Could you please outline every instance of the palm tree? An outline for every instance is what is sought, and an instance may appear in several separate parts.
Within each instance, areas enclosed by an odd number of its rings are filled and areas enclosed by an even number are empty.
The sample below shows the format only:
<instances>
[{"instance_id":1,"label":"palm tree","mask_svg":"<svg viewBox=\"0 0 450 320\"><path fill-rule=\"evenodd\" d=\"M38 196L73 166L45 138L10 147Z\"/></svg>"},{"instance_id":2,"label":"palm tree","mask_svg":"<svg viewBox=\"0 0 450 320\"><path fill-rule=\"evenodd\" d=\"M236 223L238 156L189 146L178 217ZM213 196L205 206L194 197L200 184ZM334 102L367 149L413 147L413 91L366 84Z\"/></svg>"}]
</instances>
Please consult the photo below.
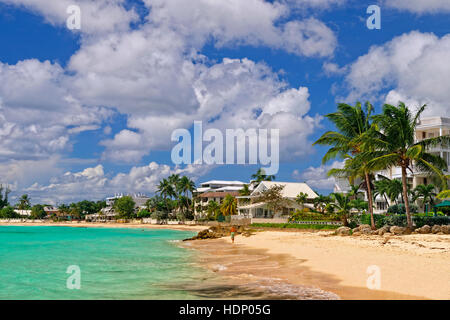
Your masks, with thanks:
<instances>
[{"instance_id":1,"label":"palm tree","mask_svg":"<svg viewBox=\"0 0 450 320\"><path fill-rule=\"evenodd\" d=\"M350 211L353 207L350 199L349 196L341 193L332 193L331 196L335 202L330 204L335 210L336 208L336 213L342 217L342 220L344 224L344 226L348 226L348 216L350 215Z\"/></svg>"},{"instance_id":2,"label":"palm tree","mask_svg":"<svg viewBox=\"0 0 450 320\"><path fill-rule=\"evenodd\" d=\"M220 207L218 203L215 201L211 200L208 202L207 211L209 217L213 216L217 218L217 216L220 211Z\"/></svg>"},{"instance_id":3,"label":"palm tree","mask_svg":"<svg viewBox=\"0 0 450 320\"><path fill-rule=\"evenodd\" d=\"M367 159L360 157L361 153L372 147L368 145L363 146L363 138L371 128L370 118L373 111L373 106L367 101L364 109L359 101L354 107L344 103L338 104L337 112L326 115L329 120L334 123L338 131L329 131L322 135L313 145L327 145L331 147L324 156L322 162L324 164L335 158L346 159L346 169L332 169L329 174L332 175L342 175L347 174L350 180L354 180L357 177L361 177L365 182L369 207L372 228L375 229L375 224L373 216L373 208L371 184L371 171L367 166Z\"/></svg>"},{"instance_id":4,"label":"palm tree","mask_svg":"<svg viewBox=\"0 0 450 320\"><path fill-rule=\"evenodd\" d=\"M187 197L190 192L192 194L195 189L195 184L191 179L186 176L184 176L177 182L178 190L182 193Z\"/></svg>"},{"instance_id":5,"label":"palm tree","mask_svg":"<svg viewBox=\"0 0 450 320\"><path fill-rule=\"evenodd\" d=\"M314 208L319 210L322 213L324 213L326 207L328 203L329 203L333 200L331 198L323 195L319 195L319 196L313 199L314 207Z\"/></svg>"},{"instance_id":6,"label":"palm tree","mask_svg":"<svg viewBox=\"0 0 450 320\"><path fill-rule=\"evenodd\" d=\"M416 199L421 198L423 199L423 203L424 207L427 204L433 205L434 201L433 199L438 194L433 190L435 190L435 186L431 184L427 185L422 184L415 187L414 192L415 190L415 195L414 200L418 200ZM427 211L428 213L428 209L427 207Z\"/></svg>"},{"instance_id":7,"label":"palm tree","mask_svg":"<svg viewBox=\"0 0 450 320\"><path fill-rule=\"evenodd\" d=\"M353 200L357 199L359 194L361 194L363 193L359 191L361 187L360 185L352 185L354 184L350 185L350 189L348 193L352 200Z\"/></svg>"},{"instance_id":8,"label":"palm tree","mask_svg":"<svg viewBox=\"0 0 450 320\"><path fill-rule=\"evenodd\" d=\"M303 207L301 208L304 208L304 204L307 200L308 195L306 193L300 192L297 196L295 200L296 202L297 203Z\"/></svg>"},{"instance_id":9,"label":"palm tree","mask_svg":"<svg viewBox=\"0 0 450 320\"><path fill-rule=\"evenodd\" d=\"M236 198L229 194L228 195L227 194L221 204L220 211L222 212L223 216L228 216L235 215L237 212L237 203Z\"/></svg>"},{"instance_id":10,"label":"palm tree","mask_svg":"<svg viewBox=\"0 0 450 320\"><path fill-rule=\"evenodd\" d=\"M259 183L263 181L271 181L275 180L275 176L273 175L267 175L265 174L265 170L262 168L260 168L256 173L251 176L251 178L255 180L258 184Z\"/></svg>"},{"instance_id":11,"label":"palm tree","mask_svg":"<svg viewBox=\"0 0 450 320\"><path fill-rule=\"evenodd\" d=\"M243 188L240 190L239 191L239 195L242 196L248 196L252 193L251 192L249 188L249 185L248 184L244 184Z\"/></svg>"},{"instance_id":12,"label":"palm tree","mask_svg":"<svg viewBox=\"0 0 450 320\"><path fill-rule=\"evenodd\" d=\"M19 200L19 203L17 207L19 211L20 210L26 210L30 209L30 199L28 195L29 194L23 194Z\"/></svg>"},{"instance_id":13,"label":"palm tree","mask_svg":"<svg viewBox=\"0 0 450 320\"><path fill-rule=\"evenodd\" d=\"M441 158L425 151L428 147L450 143L450 137L444 136L426 139L415 143L415 129L421 114L425 109L427 105L424 105L413 115L407 106L401 101L398 107L387 104L384 105L382 114L374 116L373 118L378 130L372 130L365 142L376 150L368 152L366 156L371 159L368 164L371 169L376 170L382 170L394 167L400 167L402 176L402 193L406 211L408 225L409 229L413 227L413 223L410 210L408 195L407 170L413 171L412 169L415 165L421 172L429 172L441 178L442 184L446 184L446 180L442 172L447 166L446 162Z\"/></svg>"},{"instance_id":14,"label":"palm tree","mask_svg":"<svg viewBox=\"0 0 450 320\"><path fill-rule=\"evenodd\" d=\"M169 212L169 206L167 201L168 197L172 197L173 196L175 192L172 184L168 179L165 179L161 180L158 186L157 191L163 197L165 204L167 212Z\"/></svg>"},{"instance_id":15,"label":"palm tree","mask_svg":"<svg viewBox=\"0 0 450 320\"><path fill-rule=\"evenodd\" d=\"M374 181L375 191L373 197L375 200L377 196L383 197L386 203L389 205L389 201L388 201L387 197L389 193L389 180L390 179L384 178L380 180Z\"/></svg>"},{"instance_id":16,"label":"palm tree","mask_svg":"<svg viewBox=\"0 0 450 320\"><path fill-rule=\"evenodd\" d=\"M398 198L401 197L402 201L403 204L404 202L403 187L402 182L398 179L390 179L392 180L388 180L387 190L390 200L396 202L394 203L398 204Z\"/></svg>"}]
</instances>

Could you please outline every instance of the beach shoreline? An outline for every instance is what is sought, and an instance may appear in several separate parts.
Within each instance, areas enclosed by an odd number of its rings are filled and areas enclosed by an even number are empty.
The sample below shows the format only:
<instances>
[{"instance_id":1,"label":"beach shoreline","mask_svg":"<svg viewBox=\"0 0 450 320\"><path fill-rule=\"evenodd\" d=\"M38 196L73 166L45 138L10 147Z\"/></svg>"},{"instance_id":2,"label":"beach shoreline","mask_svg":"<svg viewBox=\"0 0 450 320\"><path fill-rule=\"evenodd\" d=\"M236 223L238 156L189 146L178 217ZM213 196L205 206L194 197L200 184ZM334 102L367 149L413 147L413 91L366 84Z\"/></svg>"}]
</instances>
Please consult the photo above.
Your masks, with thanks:
<instances>
[{"instance_id":1,"label":"beach shoreline","mask_svg":"<svg viewBox=\"0 0 450 320\"><path fill-rule=\"evenodd\" d=\"M186 231L193 231L197 232L209 228L209 226L193 225L185 225L181 224L177 225L168 224L164 225L144 224L122 223L109 223L87 222L72 222L74 223L66 222L50 222L28 223L18 223L14 222L10 223L0 222L0 226L20 226L31 227L35 226L58 227L69 227L92 228L124 228L147 229L168 229Z\"/></svg>"},{"instance_id":2,"label":"beach shoreline","mask_svg":"<svg viewBox=\"0 0 450 320\"><path fill-rule=\"evenodd\" d=\"M382 236L335 236L332 231L282 230L255 230L249 238L238 234L233 245L228 237L217 239L197 240L177 243L178 245L198 252L198 264L235 284L247 282L256 287L264 287L270 291L280 292L280 298L294 298L297 294L300 298L323 299L366 299L370 300L397 299L450 299L450 235L428 235ZM43 223L0 223L0 226L36 226L101 228L167 229L198 232L209 228L209 226L189 225L165 225L106 223L61 223L45 222ZM381 290L368 290L367 283L369 266L379 267L381 278Z\"/></svg>"},{"instance_id":3,"label":"beach shoreline","mask_svg":"<svg viewBox=\"0 0 450 320\"><path fill-rule=\"evenodd\" d=\"M388 299L400 300L417 299L450 299L450 235L416 235L383 237L377 236L348 237L335 236L330 232L314 232L304 231L294 232L270 231L264 230L249 237L237 236L234 246L229 238L193 241L189 246L201 252L204 265L220 275L241 279L271 278L286 285L295 285L318 289L333 293L343 299L383 300ZM380 270L381 287L378 291L368 289L367 282L371 274L367 269L371 266Z\"/></svg>"}]
</instances>

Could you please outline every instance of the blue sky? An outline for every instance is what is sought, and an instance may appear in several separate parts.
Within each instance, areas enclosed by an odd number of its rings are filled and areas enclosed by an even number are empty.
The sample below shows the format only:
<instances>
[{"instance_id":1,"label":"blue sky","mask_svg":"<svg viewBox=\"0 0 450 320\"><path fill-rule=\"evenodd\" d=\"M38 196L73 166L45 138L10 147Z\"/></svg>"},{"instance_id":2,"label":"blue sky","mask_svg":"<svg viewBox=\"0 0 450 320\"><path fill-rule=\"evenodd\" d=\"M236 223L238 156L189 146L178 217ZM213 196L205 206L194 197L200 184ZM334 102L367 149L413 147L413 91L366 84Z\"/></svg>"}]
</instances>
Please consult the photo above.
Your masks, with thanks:
<instances>
[{"instance_id":1,"label":"blue sky","mask_svg":"<svg viewBox=\"0 0 450 320\"><path fill-rule=\"evenodd\" d=\"M279 181L305 181L322 193L330 193L334 182L326 177L326 171L341 164L337 161L321 167L321 159L327 148L312 147L311 143L332 126L321 116L335 110L336 103L370 99L378 110L384 102L395 103L402 99L413 106L428 102L427 115L447 115L450 94L445 86L450 78L450 7L447 1L436 0L427 6L421 1L284 0L276 1L251 0L245 2L234 0L224 3L206 0L191 1L188 7L182 8L174 1L151 0L143 1L116 0L111 2L86 0L53 2L45 0L0 0L0 181L11 185L13 198L28 192L34 202L62 203L86 198L95 200L116 192L143 192L152 195L158 180L172 173L188 174L198 182L214 179L248 180L259 166L252 165L190 166L174 167L170 155L174 142L170 142L170 133L177 128L191 129L194 120L201 120L211 128L280 128L280 170L276 176ZM66 28L66 6L77 3L81 8L81 30L73 31ZM382 14L381 31L366 28L367 6L378 3ZM251 110L260 108L262 115L257 119L251 117Z\"/></svg>"}]
</instances>

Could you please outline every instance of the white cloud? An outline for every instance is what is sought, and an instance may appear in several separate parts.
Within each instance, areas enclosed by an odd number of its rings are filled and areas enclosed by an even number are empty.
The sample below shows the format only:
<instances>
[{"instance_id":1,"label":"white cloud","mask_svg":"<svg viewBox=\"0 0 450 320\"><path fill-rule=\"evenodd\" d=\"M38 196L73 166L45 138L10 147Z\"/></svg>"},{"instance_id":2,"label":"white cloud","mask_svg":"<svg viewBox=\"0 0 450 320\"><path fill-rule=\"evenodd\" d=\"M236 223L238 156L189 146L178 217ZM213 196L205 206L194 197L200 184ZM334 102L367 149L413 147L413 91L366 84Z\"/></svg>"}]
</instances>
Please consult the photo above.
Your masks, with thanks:
<instances>
[{"instance_id":1,"label":"white cloud","mask_svg":"<svg viewBox=\"0 0 450 320\"><path fill-rule=\"evenodd\" d=\"M43 184L35 183L23 191L29 194L34 203L47 203L51 204L62 203L67 203L84 199L99 200L116 193L145 193L149 195L157 191L157 186L160 180L172 174L188 175L191 179L195 180L202 175L206 174L212 167L210 166L188 166L184 168L171 167L167 165L151 162L149 165L131 168L128 173L119 173L111 177L105 173L102 165L85 169L80 172L67 172L54 178L47 184Z\"/></svg>"},{"instance_id":2,"label":"white cloud","mask_svg":"<svg viewBox=\"0 0 450 320\"><path fill-rule=\"evenodd\" d=\"M139 132L124 130L111 139L103 142L106 147L105 158L126 161L139 159L149 152L150 148L170 148L173 144L170 139L172 131L179 128L189 129L195 121L203 121L204 129L211 128L220 129L224 134L226 129L242 128L246 130L250 128L267 128L280 129L280 149L284 160L305 156L311 152L309 146L308 137L319 125L320 117L311 117L306 114L310 111L309 93L307 88L288 88L268 66L245 59L224 59L224 61L208 68L203 67L197 78L193 83L193 90L196 96L196 107L178 111L169 115L159 114L152 115L150 111L147 116L135 115L131 114L127 125Z\"/></svg>"},{"instance_id":3,"label":"white cloud","mask_svg":"<svg viewBox=\"0 0 450 320\"><path fill-rule=\"evenodd\" d=\"M328 165L322 165L318 167L310 167L302 172L298 170L293 170L292 177L296 180L306 183L313 188L324 190L333 190L335 183L335 177L328 177L328 173L331 169L336 168L343 168L343 162L336 161Z\"/></svg>"},{"instance_id":4,"label":"white cloud","mask_svg":"<svg viewBox=\"0 0 450 320\"><path fill-rule=\"evenodd\" d=\"M385 0L384 5L401 10L406 10L411 12L420 14L427 13L441 13L450 12L450 1L446 0L425 0L427 1L421 0Z\"/></svg>"},{"instance_id":5,"label":"white cloud","mask_svg":"<svg viewBox=\"0 0 450 320\"><path fill-rule=\"evenodd\" d=\"M12 160L33 159L39 158L44 159L51 155L66 151L71 147L70 136L83 131L96 129L101 122L112 113L106 109L94 107L88 108L84 106L72 96L67 86L67 78L64 74L64 70L57 64L53 64L47 61L43 62L34 59L17 62L16 66L0 63L0 159Z\"/></svg>"},{"instance_id":6,"label":"white cloud","mask_svg":"<svg viewBox=\"0 0 450 320\"><path fill-rule=\"evenodd\" d=\"M78 5L81 10L81 32L89 34L98 34L117 31L125 31L129 29L130 23L135 21L139 18L133 9L127 10L124 7L126 0L35 0L0 0L0 2L17 6L23 6L43 16L51 24L64 27L69 16L67 12L67 8L72 5Z\"/></svg>"},{"instance_id":7,"label":"white cloud","mask_svg":"<svg viewBox=\"0 0 450 320\"><path fill-rule=\"evenodd\" d=\"M285 50L292 53L309 57L316 56L322 57L332 55L336 46L336 39L334 33L322 22L313 18L302 21L290 21L284 24L277 22L282 18L286 18L290 12L290 6L283 3L260 0L249 0L245 1L237 0L220 1L210 0L195 0L187 2L181 2L177 0L144 0L151 9L149 19L153 24L166 27L181 35L197 48L201 46L212 37L217 47L239 44L262 45Z\"/></svg>"},{"instance_id":8,"label":"white cloud","mask_svg":"<svg viewBox=\"0 0 450 320\"><path fill-rule=\"evenodd\" d=\"M344 74L347 72L347 68L345 66L343 67L339 67L339 65L335 63L329 62L325 62L322 67L324 71L327 76L340 75Z\"/></svg>"},{"instance_id":9,"label":"white cloud","mask_svg":"<svg viewBox=\"0 0 450 320\"><path fill-rule=\"evenodd\" d=\"M420 104L427 103L429 107L424 115L448 115L448 101L450 101L450 92L447 87L450 82L450 35L446 35L440 38L431 33L410 32L397 37L383 45L372 47L368 53L358 58L350 67L349 73L346 77L346 81L351 91L347 101L371 99L369 100L382 99L393 104L397 104L399 100L409 103L412 107L416 107Z\"/></svg>"}]
</instances>

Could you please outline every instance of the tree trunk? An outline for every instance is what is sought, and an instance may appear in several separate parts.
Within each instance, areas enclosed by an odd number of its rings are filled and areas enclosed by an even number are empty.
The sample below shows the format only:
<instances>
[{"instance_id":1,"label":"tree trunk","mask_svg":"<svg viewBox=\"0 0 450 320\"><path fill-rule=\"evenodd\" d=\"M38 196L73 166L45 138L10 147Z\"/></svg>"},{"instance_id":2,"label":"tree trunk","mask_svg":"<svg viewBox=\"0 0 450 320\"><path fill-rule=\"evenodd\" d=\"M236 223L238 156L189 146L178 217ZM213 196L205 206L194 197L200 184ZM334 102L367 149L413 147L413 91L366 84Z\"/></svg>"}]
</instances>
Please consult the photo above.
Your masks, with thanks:
<instances>
[{"instance_id":1,"label":"tree trunk","mask_svg":"<svg viewBox=\"0 0 450 320\"><path fill-rule=\"evenodd\" d=\"M407 177L406 166L402 166L402 177L403 193L403 197L406 213L407 218L407 222L408 228L412 229L413 227L413 222L411 216L407 191Z\"/></svg>"},{"instance_id":2,"label":"tree trunk","mask_svg":"<svg viewBox=\"0 0 450 320\"><path fill-rule=\"evenodd\" d=\"M369 211L371 218L371 224L372 230L375 230L376 228L374 220L373 211L373 201L371 187L370 182L370 178L368 173L366 170L365 175L365 179L367 191L368 203Z\"/></svg>"}]
</instances>

